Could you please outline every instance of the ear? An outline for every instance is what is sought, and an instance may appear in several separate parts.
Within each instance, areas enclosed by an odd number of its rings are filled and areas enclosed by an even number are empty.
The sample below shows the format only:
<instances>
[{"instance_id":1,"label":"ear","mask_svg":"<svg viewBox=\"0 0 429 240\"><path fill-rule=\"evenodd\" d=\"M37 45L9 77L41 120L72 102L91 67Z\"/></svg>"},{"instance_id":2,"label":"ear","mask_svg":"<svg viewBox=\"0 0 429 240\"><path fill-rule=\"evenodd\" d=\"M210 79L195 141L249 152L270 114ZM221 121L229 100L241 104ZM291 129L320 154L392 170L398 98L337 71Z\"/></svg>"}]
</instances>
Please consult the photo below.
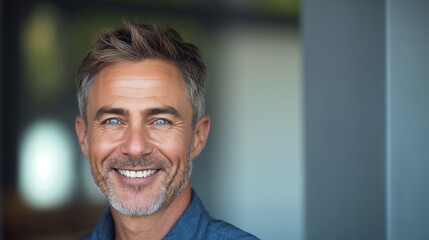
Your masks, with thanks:
<instances>
[{"instance_id":1,"label":"ear","mask_svg":"<svg viewBox=\"0 0 429 240\"><path fill-rule=\"evenodd\" d=\"M78 139L79 144L83 153L87 158L89 153L86 138L86 126L85 122L81 116L77 116L75 120L75 128Z\"/></svg>"},{"instance_id":2,"label":"ear","mask_svg":"<svg viewBox=\"0 0 429 240\"><path fill-rule=\"evenodd\" d=\"M200 154L206 143L210 128L210 119L208 115L203 115L196 124L194 132L194 136L192 152L192 159L196 157Z\"/></svg>"}]
</instances>

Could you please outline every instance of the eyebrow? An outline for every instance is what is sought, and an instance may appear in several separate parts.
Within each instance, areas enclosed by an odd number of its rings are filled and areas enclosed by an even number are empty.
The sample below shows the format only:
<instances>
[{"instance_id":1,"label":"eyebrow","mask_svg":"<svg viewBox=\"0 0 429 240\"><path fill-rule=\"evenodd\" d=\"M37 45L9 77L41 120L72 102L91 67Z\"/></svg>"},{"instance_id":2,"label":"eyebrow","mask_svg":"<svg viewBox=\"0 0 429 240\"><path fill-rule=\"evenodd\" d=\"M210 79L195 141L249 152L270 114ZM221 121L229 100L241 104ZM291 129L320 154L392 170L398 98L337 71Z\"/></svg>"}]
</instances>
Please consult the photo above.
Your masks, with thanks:
<instances>
[{"instance_id":1,"label":"eyebrow","mask_svg":"<svg viewBox=\"0 0 429 240\"><path fill-rule=\"evenodd\" d=\"M182 118L182 117L178 111L175 108L168 106L164 107L161 107L151 108L144 111L144 112L147 116L151 116L159 114L170 114L177 118ZM108 114L122 115L123 116L127 115L130 113L128 111L122 108L118 108L108 107L104 106L106 107L101 107L96 113L95 118L96 120L101 118L103 115Z\"/></svg>"},{"instance_id":2,"label":"eyebrow","mask_svg":"<svg viewBox=\"0 0 429 240\"><path fill-rule=\"evenodd\" d=\"M159 114L170 114L177 118L182 118L182 117L178 111L175 108L168 106L164 107L160 107L147 109L145 112L147 116L151 116Z\"/></svg>"},{"instance_id":3,"label":"eyebrow","mask_svg":"<svg viewBox=\"0 0 429 240\"><path fill-rule=\"evenodd\" d=\"M125 110L121 108L103 107L101 107L96 113L95 118L96 120L100 118L104 115L107 114L124 115L128 115L128 111Z\"/></svg>"}]
</instances>

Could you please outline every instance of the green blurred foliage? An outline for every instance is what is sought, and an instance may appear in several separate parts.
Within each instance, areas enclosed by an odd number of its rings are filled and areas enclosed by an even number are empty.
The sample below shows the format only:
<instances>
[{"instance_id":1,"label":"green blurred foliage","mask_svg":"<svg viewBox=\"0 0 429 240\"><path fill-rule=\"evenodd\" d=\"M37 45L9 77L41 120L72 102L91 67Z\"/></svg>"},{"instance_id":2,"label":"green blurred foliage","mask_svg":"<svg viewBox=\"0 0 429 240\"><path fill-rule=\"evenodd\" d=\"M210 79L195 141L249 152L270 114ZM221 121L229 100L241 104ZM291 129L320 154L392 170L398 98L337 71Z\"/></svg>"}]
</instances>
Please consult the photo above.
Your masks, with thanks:
<instances>
[{"instance_id":1,"label":"green blurred foliage","mask_svg":"<svg viewBox=\"0 0 429 240\"><path fill-rule=\"evenodd\" d=\"M26 92L31 100L51 101L62 95L66 86L61 80L64 78L64 62L61 53L62 44L58 32L60 23L57 11L49 5L42 4L33 10L33 11L23 22L20 41L23 64L25 88Z\"/></svg>"}]
</instances>

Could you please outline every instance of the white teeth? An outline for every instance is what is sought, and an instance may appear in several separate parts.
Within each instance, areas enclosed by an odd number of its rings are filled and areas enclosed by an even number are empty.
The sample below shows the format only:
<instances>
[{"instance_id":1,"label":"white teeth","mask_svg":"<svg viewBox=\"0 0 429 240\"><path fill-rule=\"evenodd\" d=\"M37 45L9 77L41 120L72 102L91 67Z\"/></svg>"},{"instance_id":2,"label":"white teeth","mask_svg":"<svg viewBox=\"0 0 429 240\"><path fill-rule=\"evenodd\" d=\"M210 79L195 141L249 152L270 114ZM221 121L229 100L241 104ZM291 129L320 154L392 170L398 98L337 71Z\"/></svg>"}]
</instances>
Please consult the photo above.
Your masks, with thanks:
<instances>
[{"instance_id":1,"label":"white teeth","mask_svg":"<svg viewBox=\"0 0 429 240\"><path fill-rule=\"evenodd\" d=\"M126 170L122 170L118 169L118 172L122 175L131 178L144 178L153 174L157 172L157 170L152 169L152 170L134 171Z\"/></svg>"}]
</instances>

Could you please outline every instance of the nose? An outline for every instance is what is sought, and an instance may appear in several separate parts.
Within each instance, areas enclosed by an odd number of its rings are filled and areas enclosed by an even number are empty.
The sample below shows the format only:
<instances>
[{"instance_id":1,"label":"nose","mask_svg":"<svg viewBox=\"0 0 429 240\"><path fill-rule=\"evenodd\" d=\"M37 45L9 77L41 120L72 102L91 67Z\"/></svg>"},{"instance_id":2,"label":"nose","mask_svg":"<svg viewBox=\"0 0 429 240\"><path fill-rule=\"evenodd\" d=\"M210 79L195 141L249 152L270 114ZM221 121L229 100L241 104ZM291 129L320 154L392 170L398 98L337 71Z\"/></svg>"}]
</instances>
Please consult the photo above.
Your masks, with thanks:
<instances>
[{"instance_id":1,"label":"nose","mask_svg":"<svg viewBox=\"0 0 429 240\"><path fill-rule=\"evenodd\" d=\"M149 135L144 127L140 126L139 127L135 127L127 129L127 130L124 137L124 141L121 147L121 152L125 155L127 155L131 157L136 158L152 153L153 149L153 146L150 139Z\"/></svg>"}]
</instances>

